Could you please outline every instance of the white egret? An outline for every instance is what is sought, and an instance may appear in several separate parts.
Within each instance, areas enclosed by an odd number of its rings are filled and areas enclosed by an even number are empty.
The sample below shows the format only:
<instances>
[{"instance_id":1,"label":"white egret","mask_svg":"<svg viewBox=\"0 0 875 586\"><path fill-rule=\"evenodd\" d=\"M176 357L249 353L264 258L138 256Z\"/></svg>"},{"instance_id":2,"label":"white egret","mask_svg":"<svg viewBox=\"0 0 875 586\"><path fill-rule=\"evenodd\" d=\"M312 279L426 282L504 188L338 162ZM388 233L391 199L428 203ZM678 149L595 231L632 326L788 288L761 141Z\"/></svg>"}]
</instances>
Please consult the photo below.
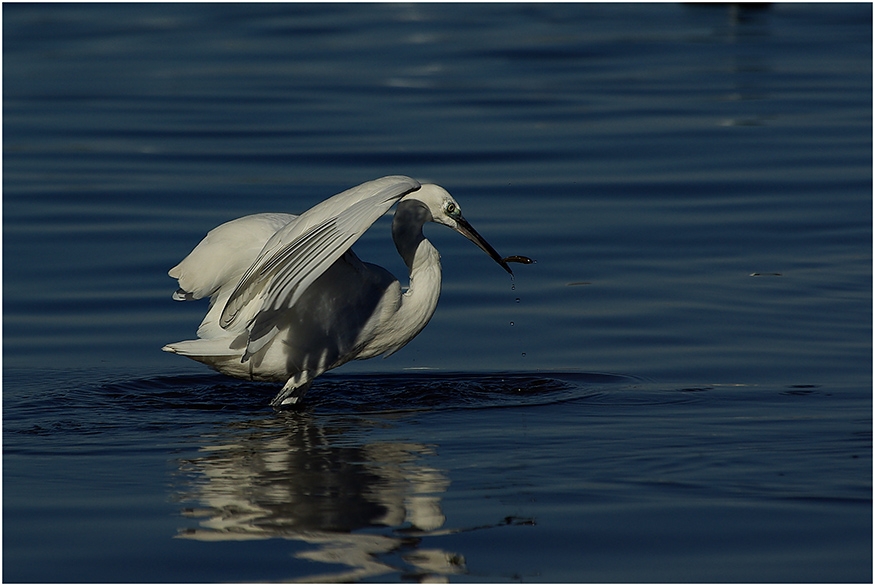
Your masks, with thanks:
<instances>
[{"instance_id":1,"label":"white egret","mask_svg":"<svg viewBox=\"0 0 875 586\"><path fill-rule=\"evenodd\" d=\"M294 404L304 396L314 378L351 360L393 354L423 330L435 311L441 286L440 254L422 234L423 224L430 221L450 227L470 239L512 275L507 262L533 262L525 257L501 257L463 218L459 204L443 188L402 176L390 176L367 182L329 198L300 215L264 213L242 217L216 227L168 274L180 283L172 298L180 301L210 297L209 311L197 330L198 339L169 344L162 349L203 363L229 376L252 380L285 382L271 403L275 407ZM404 293L398 280L382 267L361 261L350 249L354 242L398 201L392 225L393 240L409 271L409 286Z\"/></svg>"}]
</instances>

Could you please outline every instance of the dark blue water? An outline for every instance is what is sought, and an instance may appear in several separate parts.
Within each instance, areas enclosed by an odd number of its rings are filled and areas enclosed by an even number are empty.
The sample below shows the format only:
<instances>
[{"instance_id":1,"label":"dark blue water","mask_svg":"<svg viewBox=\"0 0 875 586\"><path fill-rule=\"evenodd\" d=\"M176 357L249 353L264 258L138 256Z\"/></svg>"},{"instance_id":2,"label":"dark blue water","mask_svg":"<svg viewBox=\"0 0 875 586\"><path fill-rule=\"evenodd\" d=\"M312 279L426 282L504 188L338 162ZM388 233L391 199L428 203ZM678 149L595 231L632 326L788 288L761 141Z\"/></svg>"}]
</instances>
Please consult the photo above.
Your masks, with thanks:
<instances>
[{"instance_id":1,"label":"dark blue water","mask_svg":"<svg viewBox=\"0 0 875 586\"><path fill-rule=\"evenodd\" d=\"M639 5L252 5L3 5L3 581L109 581L798 581L871 582L872 576L872 14L870 4L735 6ZM207 306L172 302L176 284L166 274L214 225L259 211L298 212L351 185L396 172L439 183L458 199L471 223L504 255L523 254L538 260L508 276L471 244L439 226L426 231L443 257L444 287L436 315L420 336L391 358L351 364L318 379L301 411L276 413L267 406L277 385L240 382L159 350L164 343L192 338ZM384 217L355 245L358 255L404 276Z\"/></svg>"}]
</instances>

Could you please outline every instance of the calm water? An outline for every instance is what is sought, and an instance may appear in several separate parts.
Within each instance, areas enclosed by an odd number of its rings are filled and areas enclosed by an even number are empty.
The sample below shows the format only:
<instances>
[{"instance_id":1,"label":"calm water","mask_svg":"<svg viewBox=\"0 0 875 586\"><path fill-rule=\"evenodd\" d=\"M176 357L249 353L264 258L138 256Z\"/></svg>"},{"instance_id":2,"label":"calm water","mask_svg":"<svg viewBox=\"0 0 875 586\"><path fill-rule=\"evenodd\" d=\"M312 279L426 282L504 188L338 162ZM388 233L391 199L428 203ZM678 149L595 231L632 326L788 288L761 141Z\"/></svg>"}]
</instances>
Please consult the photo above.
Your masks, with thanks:
<instances>
[{"instance_id":1,"label":"calm water","mask_svg":"<svg viewBox=\"0 0 875 586\"><path fill-rule=\"evenodd\" d=\"M668 5L39 5L3 5L3 580L20 581L806 581L872 581L872 5L775 5L764 8ZM426 231L444 257L444 287L438 312L424 332L395 356L344 366L318 380L301 411L276 413L267 406L277 387L236 381L159 350L164 343L192 338L206 305L173 303L169 270L217 223L258 211L298 212L359 182L396 172L442 184L460 201L470 222L503 254L531 255L538 264L516 267L514 281L469 242L438 226ZM355 246L360 257L404 274L384 217Z\"/></svg>"}]
</instances>

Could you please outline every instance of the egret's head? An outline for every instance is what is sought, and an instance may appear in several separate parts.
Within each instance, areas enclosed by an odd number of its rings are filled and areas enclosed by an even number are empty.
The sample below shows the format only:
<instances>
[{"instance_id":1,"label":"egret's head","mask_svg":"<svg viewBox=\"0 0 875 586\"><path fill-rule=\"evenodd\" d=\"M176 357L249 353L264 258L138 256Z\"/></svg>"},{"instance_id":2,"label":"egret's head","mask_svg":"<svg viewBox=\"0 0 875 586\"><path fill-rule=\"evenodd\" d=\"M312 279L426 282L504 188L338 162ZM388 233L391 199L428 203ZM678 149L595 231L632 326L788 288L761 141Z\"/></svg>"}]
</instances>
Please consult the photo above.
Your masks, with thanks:
<instances>
[{"instance_id":1,"label":"egret's head","mask_svg":"<svg viewBox=\"0 0 875 586\"><path fill-rule=\"evenodd\" d=\"M507 263L483 237L478 234L462 215L461 208L452 196L440 186L432 184L423 184L420 189L412 192L405 196L401 201L410 200L419 201L428 211L427 215L423 209L424 221L432 221L447 226L463 235L474 243L505 269L508 273L513 274Z\"/></svg>"}]
</instances>

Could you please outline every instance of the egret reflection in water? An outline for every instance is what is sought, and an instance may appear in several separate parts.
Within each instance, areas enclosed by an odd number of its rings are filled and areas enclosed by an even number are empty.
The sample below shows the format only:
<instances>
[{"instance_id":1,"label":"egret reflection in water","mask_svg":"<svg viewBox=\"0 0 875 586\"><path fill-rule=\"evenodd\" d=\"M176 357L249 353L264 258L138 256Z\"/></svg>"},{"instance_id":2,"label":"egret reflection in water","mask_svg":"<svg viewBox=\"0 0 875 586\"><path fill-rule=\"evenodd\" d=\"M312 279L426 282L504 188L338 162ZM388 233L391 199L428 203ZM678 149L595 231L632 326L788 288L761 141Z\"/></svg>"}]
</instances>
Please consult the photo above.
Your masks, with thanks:
<instances>
[{"instance_id":1,"label":"egret reflection in water","mask_svg":"<svg viewBox=\"0 0 875 586\"><path fill-rule=\"evenodd\" d=\"M477 410L552 404L576 397L599 397L588 388L630 382L610 375L567 375L562 378L525 375L395 375L326 376L326 392L314 397L306 409L235 418L198 435L201 446L195 456L174 460L173 500L183 503L184 526L178 530L177 538L204 541L236 541L282 539L308 544L313 548L294 554L299 559L347 566L345 570L296 576L295 581L351 581L401 572L408 579L437 580L467 572L464 553L430 546L428 538L513 525L534 525L534 519L516 516L511 508L497 518L482 518L475 526L447 527L442 502L452 483L447 472L432 465L439 445L393 440L385 431L420 412L438 409ZM121 394L114 402L174 412L212 408L210 401L238 399L238 409L245 413L262 413L257 386L247 382L185 377L151 381L148 387L108 385L103 394Z\"/></svg>"},{"instance_id":2,"label":"egret reflection in water","mask_svg":"<svg viewBox=\"0 0 875 586\"><path fill-rule=\"evenodd\" d=\"M232 541L283 538L312 544L315 548L296 554L301 559L349 566L347 571L309 576L304 581L351 581L400 571L379 557L403 548L404 573L428 579L465 572L463 555L436 549L420 549L420 536L440 532L446 519L441 509L441 498L451 483L446 474L422 461L434 451L426 445L415 443L377 442L356 445L340 438L350 426L360 427L367 423L355 418L342 421L313 417L308 413L285 413L278 417L246 422L223 428L201 451L201 456L180 461L176 493L179 500L196 504L185 509L183 515L197 521L197 526L181 529L177 537L205 541ZM382 527L383 533L358 531Z\"/></svg>"}]
</instances>

